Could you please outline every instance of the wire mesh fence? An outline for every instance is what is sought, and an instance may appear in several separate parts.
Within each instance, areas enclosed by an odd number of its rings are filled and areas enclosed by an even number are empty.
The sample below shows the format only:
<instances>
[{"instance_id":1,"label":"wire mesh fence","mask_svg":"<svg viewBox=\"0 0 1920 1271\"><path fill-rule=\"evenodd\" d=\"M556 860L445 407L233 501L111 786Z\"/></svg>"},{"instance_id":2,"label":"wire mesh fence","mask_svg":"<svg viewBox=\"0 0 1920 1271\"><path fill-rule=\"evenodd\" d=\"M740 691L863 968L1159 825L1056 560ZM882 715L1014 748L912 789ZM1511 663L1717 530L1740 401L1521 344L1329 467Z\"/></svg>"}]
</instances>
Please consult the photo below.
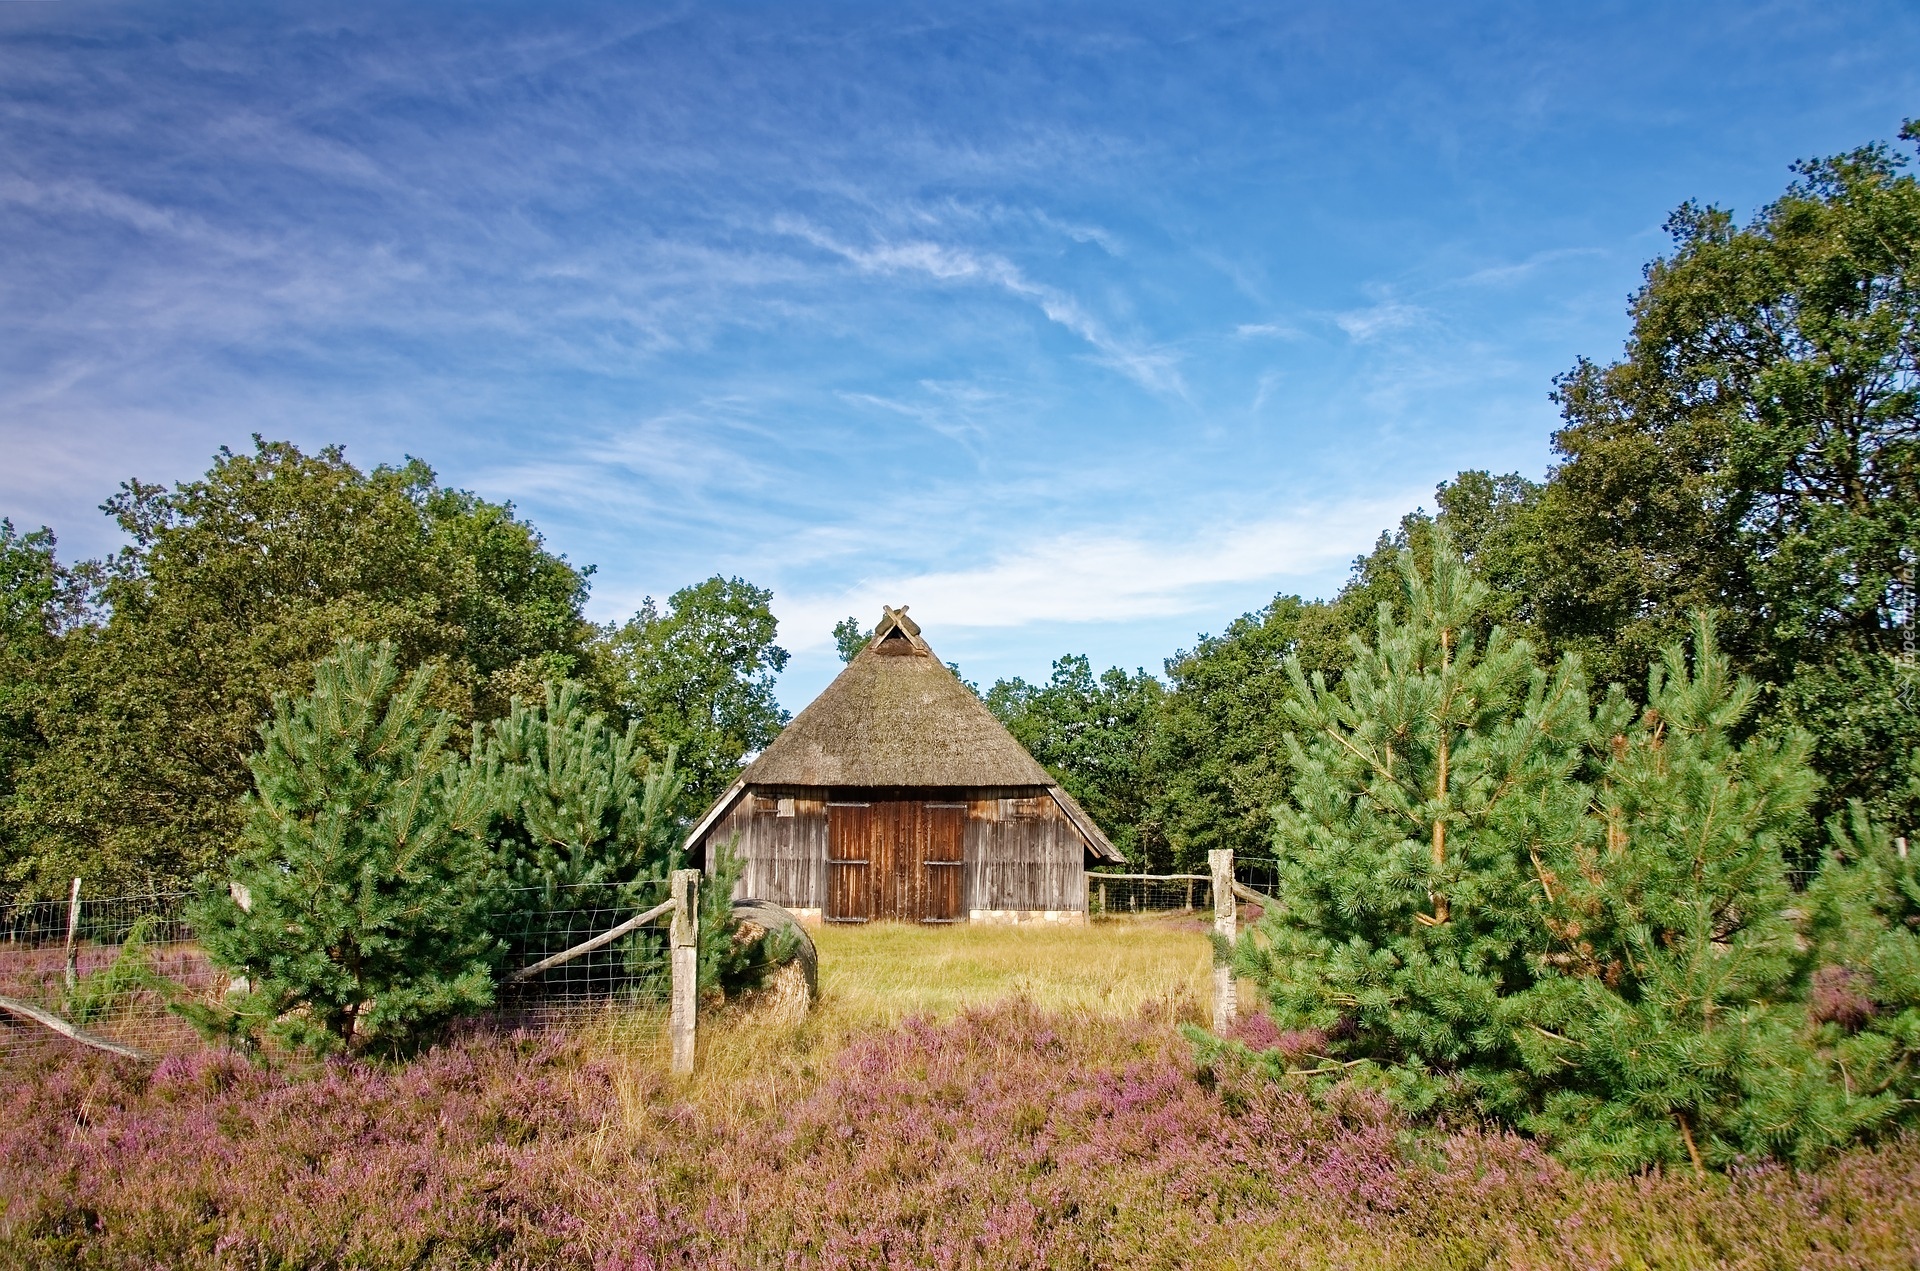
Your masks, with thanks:
<instances>
[{"instance_id":1,"label":"wire mesh fence","mask_svg":"<svg viewBox=\"0 0 1920 1271\"><path fill-rule=\"evenodd\" d=\"M1211 912L1214 904L1210 874L1157 874L1089 873L1088 877L1088 914L1095 916L1113 916L1194 910ZM1264 896L1277 896L1279 881L1277 858L1246 858L1234 857L1234 881Z\"/></svg>"},{"instance_id":2,"label":"wire mesh fence","mask_svg":"<svg viewBox=\"0 0 1920 1271\"><path fill-rule=\"evenodd\" d=\"M187 1003L218 1005L234 986L233 979L205 954L186 915L192 894L181 892L106 898L30 902L0 907L0 996L44 1012L108 1041L161 1055L200 1048L207 1043L175 1007ZM664 1008L671 993L664 921L636 928L601 946L530 977L502 983L494 1015L515 1026L571 1025L600 1018ZM516 889L502 893L495 926L505 946L502 971L509 974L585 943L656 906L663 886L601 885ZM56 1036L44 1027L0 1010L0 1057L51 1041Z\"/></svg>"},{"instance_id":3,"label":"wire mesh fence","mask_svg":"<svg viewBox=\"0 0 1920 1271\"><path fill-rule=\"evenodd\" d=\"M1240 857L1236 855L1234 859L1234 880L1252 890L1268 896L1277 896L1279 887L1279 860L1274 858Z\"/></svg>"},{"instance_id":4,"label":"wire mesh fence","mask_svg":"<svg viewBox=\"0 0 1920 1271\"><path fill-rule=\"evenodd\" d=\"M0 995L37 1007L107 1040L161 1054L200 1045L197 1032L170 1007L174 1002L215 1000L227 990L228 978L205 957L185 919L186 892L122 897L33 902L0 909ZM0 1054L34 1043L47 1035L36 1026L0 1025Z\"/></svg>"},{"instance_id":5,"label":"wire mesh fence","mask_svg":"<svg viewBox=\"0 0 1920 1271\"><path fill-rule=\"evenodd\" d=\"M667 929L664 919L636 928L607 943L532 976L503 985L496 1013L519 1025L568 1024L642 1008L664 1009L669 999L671 985L667 949ZM530 968L616 928L664 900L664 887L589 884L547 889L520 889L505 893L507 911L499 929L506 945L505 966L513 970Z\"/></svg>"},{"instance_id":6,"label":"wire mesh fence","mask_svg":"<svg viewBox=\"0 0 1920 1271\"><path fill-rule=\"evenodd\" d=\"M1153 875L1092 873L1088 875L1088 912L1094 917L1194 910L1211 911L1213 902L1210 876L1194 874Z\"/></svg>"}]
</instances>

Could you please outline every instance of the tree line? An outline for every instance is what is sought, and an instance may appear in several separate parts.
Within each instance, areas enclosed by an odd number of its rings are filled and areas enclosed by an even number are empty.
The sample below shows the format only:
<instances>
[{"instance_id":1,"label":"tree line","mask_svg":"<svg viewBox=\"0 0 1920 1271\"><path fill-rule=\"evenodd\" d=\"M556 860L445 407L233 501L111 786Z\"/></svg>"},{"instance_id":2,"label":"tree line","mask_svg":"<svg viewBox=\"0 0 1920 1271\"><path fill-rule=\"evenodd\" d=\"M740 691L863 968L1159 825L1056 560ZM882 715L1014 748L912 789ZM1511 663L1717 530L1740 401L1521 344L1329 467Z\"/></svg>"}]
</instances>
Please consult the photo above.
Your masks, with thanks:
<instances>
[{"instance_id":1,"label":"tree line","mask_svg":"<svg viewBox=\"0 0 1920 1271\"><path fill-rule=\"evenodd\" d=\"M399 673L437 668L421 691L462 754L486 743L489 723L542 704L550 686L568 683L572 707L603 714L614 732L630 739L632 766L673 761L677 786L666 816L684 823L732 780L743 757L765 746L786 722L772 688L789 655L776 644L770 592L738 578L714 577L642 606L627 622L598 627L583 615L591 572L549 551L537 529L507 505L443 486L423 461L360 470L335 446L315 453L256 437L251 453L222 450L204 476L168 488L129 480L102 506L126 534L128 546L106 559L63 564L50 529L22 532L0 520L0 885L18 899L62 895L68 879L84 875L92 895L183 889L239 844L257 755L277 697L310 693L316 664L344 639L389 648Z\"/></svg>"},{"instance_id":2,"label":"tree line","mask_svg":"<svg viewBox=\"0 0 1920 1271\"><path fill-rule=\"evenodd\" d=\"M1476 619L1526 639L1548 663L1573 653L1595 685L1615 684L1644 707L1648 670L1703 612L1714 616L1719 650L1757 686L1746 730L1804 729L1817 786L1807 833L1785 850L1803 868L1817 863L1823 823L1857 801L1877 823L1911 836L1920 817L1920 695L1916 695L1916 563L1920 547L1920 293L1911 269L1920 241L1920 192L1896 149L1876 143L1839 156L1800 163L1782 195L1742 225L1721 208L1685 203L1666 222L1672 249L1647 266L1622 355L1606 363L1582 359L1552 387L1562 416L1545 480L1467 470L1438 487L1435 509L1410 512L1354 564L1348 583L1328 601L1283 595L1165 660L1163 678L1063 656L1046 682L1002 681L985 694L995 712L1101 822L1138 867L1196 869L1211 848L1273 856L1274 813L1298 775L1289 750L1288 659L1337 685L1374 633L1380 606L1405 619L1410 599L1397 560L1406 551L1425 569L1437 534L1448 536L1485 590Z\"/></svg>"}]
</instances>

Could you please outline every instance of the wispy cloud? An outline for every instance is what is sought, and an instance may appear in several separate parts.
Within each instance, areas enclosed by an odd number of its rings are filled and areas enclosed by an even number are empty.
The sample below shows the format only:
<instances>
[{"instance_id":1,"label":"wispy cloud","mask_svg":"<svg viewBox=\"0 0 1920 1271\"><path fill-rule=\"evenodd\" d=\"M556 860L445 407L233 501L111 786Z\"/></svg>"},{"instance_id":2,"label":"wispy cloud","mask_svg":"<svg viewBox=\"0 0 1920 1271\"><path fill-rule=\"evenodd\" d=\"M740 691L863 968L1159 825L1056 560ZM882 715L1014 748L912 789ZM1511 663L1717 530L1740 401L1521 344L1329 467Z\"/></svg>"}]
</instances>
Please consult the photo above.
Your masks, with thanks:
<instances>
[{"instance_id":1,"label":"wispy cloud","mask_svg":"<svg viewBox=\"0 0 1920 1271\"><path fill-rule=\"evenodd\" d=\"M853 246L801 219L777 217L775 228L841 258L864 272L890 275L918 274L943 282L971 282L991 286L1037 307L1049 320L1071 332L1099 352L1098 360L1153 391L1181 395L1185 392L1174 354L1116 337L1071 296L1057 288L1034 281L1010 261L1000 255L923 240L884 242L868 247Z\"/></svg>"},{"instance_id":2,"label":"wispy cloud","mask_svg":"<svg viewBox=\"0 0 1920 1271\"><path fill-rule=\"evenodd\" d=\"M1387 301L1367 307L1334 314L1334 323L1353 340L1362 343L1373 341L1392 333L1418 326L1425 321L1428 315L1427 310L1422 307L1397 301Z\"/></svg>"},{"instance_id":3,"label":"wispy cloud","mask_svg":"<svg viewBox=\"0 0 1920 1271\"><path fill-rule=\"evenodd\" d=\"M1179 540L1086 532L1058 535L1008 551L979 567L878 576L841 591L796 594L777 603L784 631L794 632L795 647L805 649L825 643L824 633L845 613L878 612L880 604L912 603L914 615L943 629L1009 628L1035 624L1115 622L1201 612L1222 585L1257 583L1280 586L1287 580L1320 574L1364 550L1381 529L1418 500L1411 491L1394 496L1299 508L1281 516L1244 524L1220 525Z\"/></svg>"},{"instance_id":4,"label":"wispy cloud","mask_svg":"<svg viewBox=\"0 0 1920 1271\"><path fill-rule=\"evenodd\" d=\"M1511 284L1531 276L1547 266L1564 260L1607 255L1601 249L1588 247L1554 249L1537 252L1520 261L1477 269L1459 280L1462 286L1497 286Z\"/></svg>"}]
</instances>

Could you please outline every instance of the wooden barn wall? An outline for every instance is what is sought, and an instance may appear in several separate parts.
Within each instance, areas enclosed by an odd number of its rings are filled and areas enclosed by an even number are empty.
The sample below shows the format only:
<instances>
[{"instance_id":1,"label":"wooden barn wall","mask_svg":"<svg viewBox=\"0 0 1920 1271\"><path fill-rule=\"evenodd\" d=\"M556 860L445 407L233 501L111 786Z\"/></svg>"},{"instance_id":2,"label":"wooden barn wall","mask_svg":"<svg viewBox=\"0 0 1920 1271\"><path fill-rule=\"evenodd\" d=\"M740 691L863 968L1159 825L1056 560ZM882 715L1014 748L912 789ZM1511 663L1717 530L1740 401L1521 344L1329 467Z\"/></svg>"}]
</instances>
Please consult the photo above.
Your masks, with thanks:
<instances>
[{"instance_id":1,"label":"wooden barn wall","mask_svg":"<svg viewBox=\"0 0 1920 1271\"><path fill-rule=\"evenodd\" d=\"M789 908L804 909L819 908L825 903L827 838L825 791L815 788L762 787L741 797L733 810L710 830L704 841L709 849L740 836L735 849L746 863L736 895L768 900ZM781 799L792 798L791 815L779 816Z\"/></svg>"},{"instance_id":2,"label":"wooden barn wall","mask_svg":"<svg viewBox=\"0 0 1920 1271\"><path fill-rule=\"evenodd\" d=\"M739 835L737 848L746 863L738 893L798 909L822 909L827 903L828 800L871 801L894 799L964 800L968 804L960 910L1085 911L1085 842L1048 793L1027 788L951 790L825 790L818 788L756 787L707 833L705 844L710 848ZM792 815L779 816L781 799L792 799Z\"/></svg>"},{"instance_id":3,"label":"wooden barn wall","mask_svg":"<svg viewBox=\"0 0 1920 1271\"><path fill-rule=\"evenodd\" d=\"M970 791L966 854L968 882L966 905L970 910L1077 911L1086 909L1085 841L1049 794L1020 790L999 792Z\"/></svg>"}]
</instances>

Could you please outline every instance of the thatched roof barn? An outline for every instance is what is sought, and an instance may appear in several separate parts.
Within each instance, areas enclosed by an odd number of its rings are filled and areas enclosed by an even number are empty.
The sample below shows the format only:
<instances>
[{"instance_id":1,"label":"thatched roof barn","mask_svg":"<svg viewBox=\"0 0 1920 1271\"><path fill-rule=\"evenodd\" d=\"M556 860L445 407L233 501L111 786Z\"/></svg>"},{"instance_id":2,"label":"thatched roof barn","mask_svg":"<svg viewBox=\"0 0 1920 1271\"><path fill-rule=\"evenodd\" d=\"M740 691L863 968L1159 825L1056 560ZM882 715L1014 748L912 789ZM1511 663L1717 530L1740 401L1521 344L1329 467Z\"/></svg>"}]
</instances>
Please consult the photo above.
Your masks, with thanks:
<instances>
[{"instance_id":1,"label":"thatched roof barn","mask_svg":"<svg viewBox=\"0 0 1920 1271\"><path fill-rule=\"evenodd\" d=\"M1087 863L1124 863L1124 859L1094 822L935 655L903 607L887 608L868 643L818 698L800 713L694 826L687 843L691 860L706 861L708 845L731 843L746 865L737 894L779 903L809 920L860 922L889 919L915 922L1085 920Z\"/></svg>"}]
</instances>

